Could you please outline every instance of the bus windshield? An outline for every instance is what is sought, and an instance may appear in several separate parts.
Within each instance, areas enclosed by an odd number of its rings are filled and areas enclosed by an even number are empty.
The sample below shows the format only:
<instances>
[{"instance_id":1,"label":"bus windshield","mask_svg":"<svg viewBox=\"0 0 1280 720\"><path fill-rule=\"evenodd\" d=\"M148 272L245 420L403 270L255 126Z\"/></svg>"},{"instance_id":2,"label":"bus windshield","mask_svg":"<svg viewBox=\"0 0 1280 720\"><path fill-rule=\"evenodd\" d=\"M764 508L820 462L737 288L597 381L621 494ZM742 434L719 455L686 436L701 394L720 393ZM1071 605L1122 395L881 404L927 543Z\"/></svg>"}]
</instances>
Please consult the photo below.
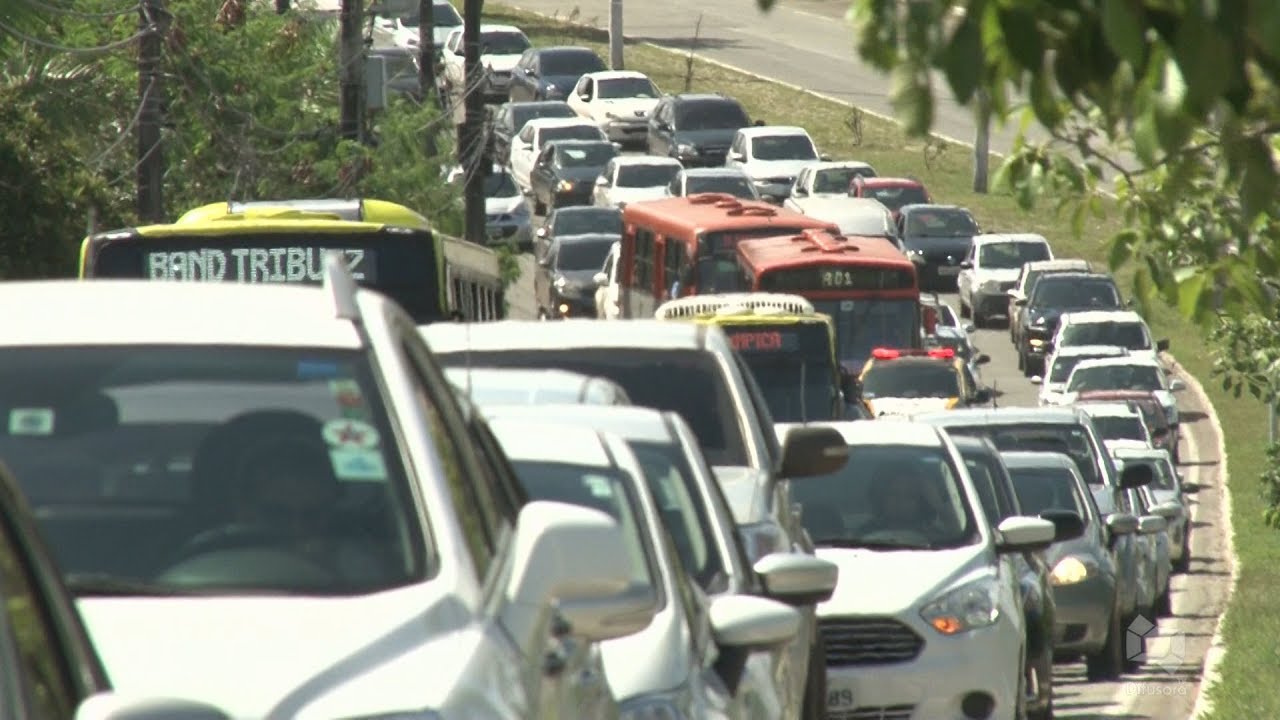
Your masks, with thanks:
<instances>
[{"instance_id":1,"label":"bus windshield","mask_svg":"<svg viewBox=\"0 0 1280 720\"><path fill-rule=\"evenodd\" d=\"M868 298L856 300L812 300L813 305L818 312L830 315L836 323L837 353L840 361L860 365L865 362L874 347L888 347L907 348L919 345L918 329L918 308L916 300L909 298L896 299Z\"/></svg>"},{"instance_id":2,"label":"bus windshield","mask_svg":"<svg viewBox=\"0 0 1280 720\"><path fill-rule=\"evenodd\" d=\"M801 233L805 228L767 224L762 226L726 231L706 232L698 237L697 285L701 294L747 290L734 251L740 241L748 239L795 235Z\"/></svg>"},{"instance_id":3,"label":"bus windshield","mask_svg":"<svg viewBox=\"0 0 1280 720\"><path fill-rule=\"evenodd\" d=\"M91 238L84 273L84 277L205 282L273 283L319 285L323 277L323 255L326 250L343 250L357 283L391 297L419 324L447 319L439 281L439 258L433 237L425 230L403 230L393 235L382 230L326 233L277 232L265 231L254 233L149 237L132 234L127 237Z\"/></svg>"},{"instance_id":4,"label":"bus windshield","mask_svg":"<svg viewBox=\"0 0 1280 720\"><path fill-rule=\"evenodd\" d=\"M725 325L721 326L752 372L765 397L771 416L778 422L834 421L839 393L838 377L832 364L833 356L828 326L817 323L791 323L772 325L755 324L735 326Z\"/></svg>"}]
</instances>

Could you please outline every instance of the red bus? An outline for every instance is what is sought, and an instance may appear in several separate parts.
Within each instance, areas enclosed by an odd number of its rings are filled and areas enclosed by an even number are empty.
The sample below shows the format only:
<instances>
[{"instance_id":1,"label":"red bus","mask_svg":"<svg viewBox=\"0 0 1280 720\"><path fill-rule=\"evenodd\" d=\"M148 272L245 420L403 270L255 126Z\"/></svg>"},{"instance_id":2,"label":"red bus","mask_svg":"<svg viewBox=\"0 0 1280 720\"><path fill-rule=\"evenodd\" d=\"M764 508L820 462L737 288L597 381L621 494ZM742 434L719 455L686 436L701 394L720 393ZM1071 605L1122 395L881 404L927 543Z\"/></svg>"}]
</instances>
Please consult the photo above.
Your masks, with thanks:
<instances>
[{"instance_id":1,"label":"red bus","mask_svg":"<svg viewBox=\"0 0 1280 720\"><path fill-rule=\"evenodd\" d=\"M623 208L623 232L618 272L620 315L624 318L650 318L661 303L674 297L734 291L740 289L740 273L734 251L738 242L744 239L796 234L807 229L824 229L836 234L839 230L834 224L770 204L739 199L727 194L706 193L683 197L632 203Z\"/></svg>"},{"instance_id":2,"label":"red bus","mask_svg":"<svg viewBox=\"0 0 1280 720\"><path fill-rule=\"evenodd\" d=\"M819 230L810 230L789 236L747 240L737 245L741 291L794 293L811 301L817 311L832 316L837 336L837 354L843 367L857 375L875 347L922 348L924 332L933 333L936 315L922 312L915 264L884 238L840 235Z\"/></svg>"}]
</instances>

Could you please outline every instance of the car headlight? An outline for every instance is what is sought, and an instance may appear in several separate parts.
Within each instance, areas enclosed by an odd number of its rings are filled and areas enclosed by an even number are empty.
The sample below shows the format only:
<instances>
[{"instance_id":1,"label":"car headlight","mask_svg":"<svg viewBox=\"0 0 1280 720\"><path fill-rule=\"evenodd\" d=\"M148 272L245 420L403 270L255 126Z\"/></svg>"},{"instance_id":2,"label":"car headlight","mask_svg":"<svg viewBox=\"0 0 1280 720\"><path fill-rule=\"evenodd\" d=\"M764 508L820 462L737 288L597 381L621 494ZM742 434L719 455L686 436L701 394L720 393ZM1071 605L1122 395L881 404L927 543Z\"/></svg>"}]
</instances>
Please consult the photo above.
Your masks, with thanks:
<instances>
[{"instance_id":1,"label":"car headlight","mask_svg":"<svg viewBox=\"0 0 1280 720\"><path fill-rule=\"evenodd\" d=\"M995 624L1000 618L998 580L992 576L984 576L952 589L927 605L921 611L921 615L938 633L950 636Z\"/></svg>"},{"instance_id":2,"label":"car headlight","mask_svg":"<svg viewBox=\"0 0 1280 720\"><path fill-rule=\"evenodd\" d=\"M547 92L553 92L557 90L557 86L553 83L548 83L545 88Z\"/></svg>"},{"instance_id":3,"label":"car headlight","mask_svg":"<svg viewBox=\"0 0 1280 720\"><path fill-rule=\"evenodd\" d=\"M688 144L678 144L676 149L678 155L693 155L697 153L697 150L695 146Z\"/></svg>"},{"instance_id":4,"label":"car headlight","mask_svg":"<svg viewBox=\"0 0 1280 720\"><path fill-rule=\"evenodd\" d=\"M1029 346L1033 348L1040 348L1046 345L1046 340L1039 338L1029 338L1028 341Z\"/></svg>"},{"instance_id":5,"label":"car headlight","mask_svg":"<svg viewBox=\"0 0 1280 720\"><path fill-rule=\"evenodd\" d=\"M554 286L558 289L563 289L567 284L567 279L562 276L556 278L554 282Z\"/></svg>"},{"instance_id":6,"label":"car headlight","mask_svg":"<svg viewBox=\"0 0 1280 720\"><path fill-rule=\"evenodd\" d=\"M775 524L771 522L764 522L741 526L739 530L749 562L754 563L760 559L774 552L785 551L786 539L781 529Z\"/></svg>"},{"instance_id":7,"label":"car headlight","mask_svg":"<svg viewBox=\"0 0 1280 720\"><path fill-rule=\"evenodd\" d=\"M619 720L688 720L688 715L681 709L681 705L687 705L688 693L686 687L680 690L659 695L653 694L639 697L620 703L619 708Z\"/></svg>"},{"instance_id":8,"label":"car headlight","mask_svg":"<svg viewBox=\"0 0 1280 720\"><path fill-rule=\"evenodd\" d=\"M1051 584L1055 586L1061 586L1077 584L1087 579L1090 575L1088 566L1077 557L1069 556L1061 560L1055 565L1050 574Z\"/></svg>"},{"instance_id":9,"label":"car headlight","mask_svg":"<svg viewBox=\"0 0 1280 720\"><path fill-rule=\"evenodd\" d=\"M561 180L557 185L557 190L560 192L568 192L574 190L574 182L566 180Z\"/></svg>"},{"instance_id":10,"label":"car headlight","mask_svg":"<svg viewBox=\"0 0 1280 720\"><path fill-rule=\"evenodd\" d=\"M1047 323L1046 316L1040 316L1035 318L1032 324L1038 326L1043 326Z\"/></svg>"}]
</instances>

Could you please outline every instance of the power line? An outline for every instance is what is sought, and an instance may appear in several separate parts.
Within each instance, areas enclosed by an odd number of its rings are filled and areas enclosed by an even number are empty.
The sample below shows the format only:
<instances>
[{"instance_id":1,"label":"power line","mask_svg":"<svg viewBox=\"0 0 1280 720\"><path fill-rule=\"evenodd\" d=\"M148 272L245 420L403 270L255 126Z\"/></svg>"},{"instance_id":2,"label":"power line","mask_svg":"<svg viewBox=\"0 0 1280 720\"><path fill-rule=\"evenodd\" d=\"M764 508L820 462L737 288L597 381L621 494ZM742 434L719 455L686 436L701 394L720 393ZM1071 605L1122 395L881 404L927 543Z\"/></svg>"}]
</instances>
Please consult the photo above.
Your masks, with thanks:
<instances>
[{"instance_id":1,"label":"power line","mask_svg":"<svg viewBox=\"0 0 1280 720\"><path fill-rule=\"evenodd\" d=\"M145 111L150 96L155 87L156 77L152 76L148 83L146 91L138 106L137 110L124 129L120 131L118 138L92 160L85 164L100 170L102 162L131 136L132 131Z\"/></svg>"},{"instance_id":2,"label":"power line","mask_svg":"<svg viewBox=\"0 0 1280 720\"><path fill-rule=\"evenodd\" d=\"M112 51L129 45L154 32L154 26L138 32L128 38L101 46L83 48L69 47L46 41L26 34L0 21L0 31L24 42L58 52L73 54L99 54Z\"/></svg>"}]
</instances>

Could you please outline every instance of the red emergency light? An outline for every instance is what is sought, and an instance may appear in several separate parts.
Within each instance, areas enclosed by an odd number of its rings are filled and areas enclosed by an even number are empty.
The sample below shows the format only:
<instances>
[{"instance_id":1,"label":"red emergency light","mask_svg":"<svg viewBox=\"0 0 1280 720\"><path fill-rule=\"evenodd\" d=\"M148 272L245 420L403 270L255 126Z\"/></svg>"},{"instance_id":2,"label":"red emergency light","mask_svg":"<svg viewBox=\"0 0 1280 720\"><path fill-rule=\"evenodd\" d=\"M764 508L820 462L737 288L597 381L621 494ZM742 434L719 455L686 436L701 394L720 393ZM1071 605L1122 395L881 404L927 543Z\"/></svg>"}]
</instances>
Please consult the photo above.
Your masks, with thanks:
<instances>
[{"instance_id":1,"label":"red emergency light","mask_svg":"<svg viewBox=\"0 0 1280 720\"><path fill-rule=\"evenodd\" d=\"M874 348L871 354L873 359L882 360L896 359L906 356L925 356L937 359L955 359L955 351L951 348L933 348L926 350L906 349Z\"/></svg>"}]
</instances>

